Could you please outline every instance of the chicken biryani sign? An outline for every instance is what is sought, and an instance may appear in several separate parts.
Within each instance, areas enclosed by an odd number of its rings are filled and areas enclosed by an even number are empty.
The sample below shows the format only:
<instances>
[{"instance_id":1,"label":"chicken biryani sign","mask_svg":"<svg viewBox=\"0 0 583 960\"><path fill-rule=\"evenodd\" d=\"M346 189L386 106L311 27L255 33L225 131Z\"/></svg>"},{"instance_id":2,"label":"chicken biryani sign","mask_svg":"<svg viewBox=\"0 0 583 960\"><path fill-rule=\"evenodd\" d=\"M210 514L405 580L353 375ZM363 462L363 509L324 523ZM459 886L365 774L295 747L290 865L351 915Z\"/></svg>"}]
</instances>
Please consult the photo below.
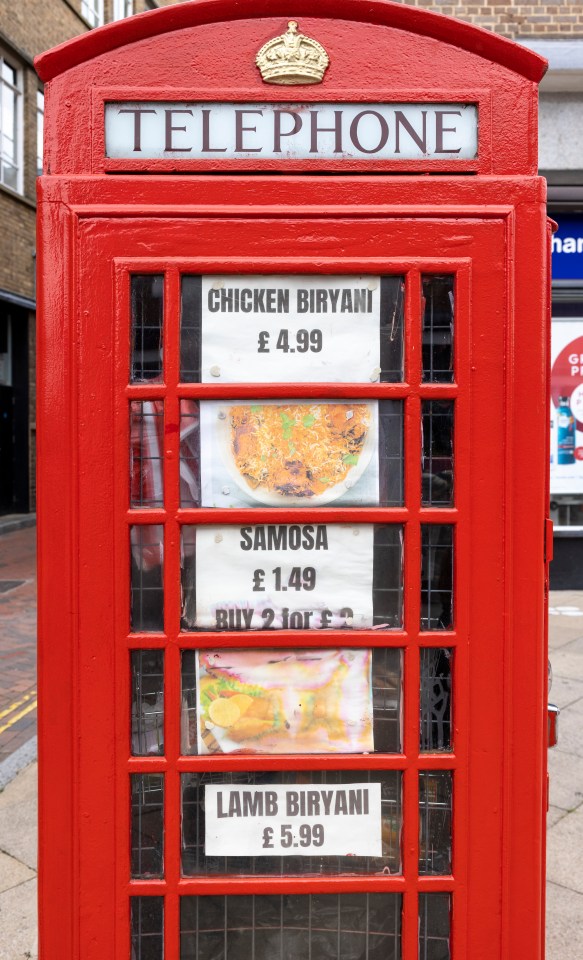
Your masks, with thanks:
<instances>
[{"instance_id":1,"label":"chicken biryani sign","mask_svg":"<svg viewBox=\"0 0 583 960\"><path fill-rule=\"evenodd\" d=\"M205 276L200 278L200 295L192 298L190 323L201 325L201 381L206 383L277 382L377 382L380 375L380 346L381 278L377 276Z\"/></svg>"}]
</instances>

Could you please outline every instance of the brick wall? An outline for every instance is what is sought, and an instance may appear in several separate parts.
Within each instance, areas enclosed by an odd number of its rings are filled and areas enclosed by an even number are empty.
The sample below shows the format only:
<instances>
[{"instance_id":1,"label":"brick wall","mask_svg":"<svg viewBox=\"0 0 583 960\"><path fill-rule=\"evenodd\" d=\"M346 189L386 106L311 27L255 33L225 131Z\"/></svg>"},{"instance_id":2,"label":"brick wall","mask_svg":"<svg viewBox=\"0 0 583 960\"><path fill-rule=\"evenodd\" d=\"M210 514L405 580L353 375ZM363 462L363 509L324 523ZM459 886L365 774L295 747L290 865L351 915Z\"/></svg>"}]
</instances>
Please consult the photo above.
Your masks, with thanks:
<instances>
[{"instance_id":1,"label":"brick wall","mask_svg":"<svg viewBox=\"0 0 583 960\"><path fill-rule=\"evenodd\" d=\"M445 0L396 0L396 1L462 19L491 30L513 39L525 38L567 38L571 36L583 36L583 0L531 0L527 3L522 0ZM184 0L157 0L157 7L165 7ZM135 0L136 13L147 7L147 0ZM317 16L317 3L313 9ZM113 0L106 0L109 4Z\"/></svg>"},{"instance_id":2,"label":"brick wall","mask_svg":"<svg viewBox=\"0 0 583 960\"><path fill-rule=\"evenodd\" d=\"M0 222L2 226L2 237L0 241L0 288L31 298L34 296L34 261L33 257L35 248L35 209L33 205L14 199L4 190L0 190Z\"/></svg>"},{"instance_id":3,"label":"brick wall","mask_svg":"<svg viewBox=\"0 0 583 960\"><path fill-rule=\"evenodd\" d=\"M23 133L23 196L16 196L10 191L0 188L0 217L3 227L0 243L0 287L28 297L34 298L34 273L36 178L37 130L36 93L42 86L32 66L32 58L44 50L84 32L89 28L79 13L81 0L17 0L0 0L0 20L6 41L0 36L0 47L13 65L20 69L22 89Z\"/></svg>"},{"instance_id":4,"label":"brick wall","mask_svg":"<svg viewBox=\"0 0 583 960\"><path fill-rule=\"evenodd\" d=\"M82 0L0 0L0 49L20 74L22 122L22 196L0 186L0 288L33 299L35 298L35 245L37 127L36 94L42 87L32 65L32 57L49 48L85 32L88 28L80 13ZM28 412L29 508L35 509L35 440L36 434L35 411L36 389L35 366L35 314L14 311L14 317L19 317L18 322L26 324L26 335L28 343L28 384L14 384L21 390L27 387Z\"/></svg>"},{"instance_id":5,"label":"brick wall","mask_svg":"<svg viewBox=\"0 0 583 960\"><path fill-rule=\"evenodd\" d=\"M30 58L89 29L85 21L81 16L81 0L6 0L0 0L0 22L4 34L13 46L23 52Z\"/></svg>"},{"instance_id":6,"label":"brick wall","mask_svg":"<svg viewBox=\"0 0 583 960\"><path fill-rule=\"evenodd\" d=\"M565 38L583 36L583 0L555 0L549 3L545 0L531 0L527 2L520 0L473 0L406 0L396 0L412 6L423 8L467 21L513 39L543 38L548 39Z\"/></svg>"}]
</instances>

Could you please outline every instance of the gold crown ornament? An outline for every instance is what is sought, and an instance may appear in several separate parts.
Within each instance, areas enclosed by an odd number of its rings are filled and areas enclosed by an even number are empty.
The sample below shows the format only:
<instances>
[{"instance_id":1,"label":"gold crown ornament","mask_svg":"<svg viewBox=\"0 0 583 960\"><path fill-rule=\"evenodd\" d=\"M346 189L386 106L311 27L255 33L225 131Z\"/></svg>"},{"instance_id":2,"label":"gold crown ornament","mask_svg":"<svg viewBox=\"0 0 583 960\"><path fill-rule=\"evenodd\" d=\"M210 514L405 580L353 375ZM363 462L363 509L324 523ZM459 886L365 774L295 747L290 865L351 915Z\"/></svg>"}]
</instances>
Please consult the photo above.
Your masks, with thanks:
<instances>
[{"instance_id":1,"label":"gold crown ornament","mask_svg":"<svg viewBox=\"0 0 583 960\"><path fill-rule=\"evenodd\" d=\"M286 85L313 84L322 82L324 75L329 63L329 57L322 45L316 41L298 32L298 23L290 19L287 32L267 42L259 51L256 57L256 63L266 83Z\"/></svg>"}]
</instances>

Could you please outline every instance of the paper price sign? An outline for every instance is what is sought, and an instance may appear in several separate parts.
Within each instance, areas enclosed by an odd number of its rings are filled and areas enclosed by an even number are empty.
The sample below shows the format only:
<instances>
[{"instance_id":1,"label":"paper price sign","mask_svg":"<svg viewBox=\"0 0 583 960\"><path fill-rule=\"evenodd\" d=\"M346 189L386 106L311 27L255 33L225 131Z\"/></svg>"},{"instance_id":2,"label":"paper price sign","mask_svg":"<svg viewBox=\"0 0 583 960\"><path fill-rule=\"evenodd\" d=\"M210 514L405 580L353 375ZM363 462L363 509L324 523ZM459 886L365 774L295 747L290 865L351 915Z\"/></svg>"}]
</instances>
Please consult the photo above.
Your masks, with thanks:
<instances>
[{"instance_id":1,"label":"paper price sign","mask_svg":"<svg viewBox=\"0 0 583 960\"><path fill-rule=\"evenodd\" d=\"M381 278L369 276L244 276L202 277L201 306L201 381L209 383L258 382L377 382L380 374L380 332Z\"/></svg>"},{"instance_id":2,"label":"paper price sign","mask_svg":"<svg viewBox=\"0 0 583 960\"><path fill-rule=\"evenodd\" d=\"M205 856L277 856L288 855L311 856L382 856L381 813L381 783L352 783L332 786L285 786L279 785L240 787L205 785Z\"/></svg>"},{"instance_id":3,"label":"paper price sign","mask_svg":"<svg viewBox=\"0 0 583 960\"><path fill-rule=\"evenodd\" d=\"M287 525L266 524L253 526L206 526L198 529L196 535L197 554L205 559L196 568L196 628L209 630L314 629L349 627L365 629L373 626L373 598L374 527L369 524L350 525L322 524Z\"/></svg>"}]
</instances>

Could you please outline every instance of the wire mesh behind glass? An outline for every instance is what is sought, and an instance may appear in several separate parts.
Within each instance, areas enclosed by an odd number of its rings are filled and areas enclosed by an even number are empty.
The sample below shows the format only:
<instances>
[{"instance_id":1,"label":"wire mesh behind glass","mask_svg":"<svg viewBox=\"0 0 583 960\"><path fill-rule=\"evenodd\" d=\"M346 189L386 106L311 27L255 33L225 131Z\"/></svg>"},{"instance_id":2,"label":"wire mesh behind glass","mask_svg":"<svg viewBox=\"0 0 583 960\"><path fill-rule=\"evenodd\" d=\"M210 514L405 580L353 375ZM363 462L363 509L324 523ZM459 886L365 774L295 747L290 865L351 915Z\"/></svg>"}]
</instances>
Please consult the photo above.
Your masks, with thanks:
<instances>
[{"instance_id":1,"label":"wire mesh behind glass","mask_svg":"<svg viewBox=\"0 0 583 960\"><path fill-rule=\"evenodd\" d=\"M164 506L163 483L164 443L164 401L132 401L130 405L130 507L135 508L158 508Z\"/></svg>"},{"instance_id":2,"label":"wire mesh behind glass","mask_svg":"<svg viewBox=\"0 0 583 960\"><path fill-rule=\"evenodd\" d=\"M163 960L164 956L163 925L164 921L164 898L160 896L135 896L130 898L131 928L131 960Z\"/></svg>"},{"instance_id":3,"label":"wire mesh behind glass","mask_svg":"<svg viewBox=\"0 0 583 960\"><path fill-rule=\"evenodd\" d=\"M451 895L447 893L421 893L419 897L419 960L450 960Z\"/></svg>"},{"instance_id":4,"label":"wire mesh behind glass","mask_svg":"<svg viewBox=\"0 0 583 960\"><path fill-rule=\"evenodd\" d=\"M425 770L419 772L419 875L447 875L451 873L452 861L452 772L448 771Z\"/></svg>"},{"instance_id":5,"label":"wire mesh behind glass","mask_svg":"<svg viewBox=\"0 0 583 960\"><path fill-rule=\"evenodd\" d=\"M135 632L155 632L162 631L164 627L163 546L163 526L159 523L130 526L131 569L130 576L130 620L131 630Z\"/></svg>"},{"instance_id":6,"label":"wire mesh behind glass","mask_svg":"<svg viewBox=\"0 0 583 960\"><path fill-rule=\"evenodd\" d=\"M131 276L131 339L132 347L131 370L131 382L136 383L161 379L163 370L163 345L164 279L163 275L145 274Z\"/></svg>"},{"instance_id":7,"label":"wire mesh behind glass","mask_svg":"<svg viewBox=\"0 0 583 960\"><path fill-rule=\"evenodd\" d=\"M159 878L163 877L164 835L163 823L164 813L164 776L160 774L132 774L131 779L131 878Z\"/></svg>"},{"instance_id":8,"label":"wire mesh behind glass","mask_svg":"<svg viewBox=\"0 0 583 960\"><path fill-rule=\"evenodd\" d=\"M162 755L164 751L164 652L159 650L133 650L130 655L131 659L132 692L131 699L131 747L133 756Z\"/></svg>"},{"instance_id":9,"label":"wire mesh behind glass","mask_svg":"<svg viewBox=\"0 0 583 960\"><path fill-rule=\"evenodd\" d=\"M454 400L423 400L422 405L422 506L453 507L454 471Z\"/></svg>"},{"instance_id":10,"label":"wire mesh behind glass","mask_svg":"<svg viewBox=\"0 0 583 960\"><path fill-rule=\"evenodd\" d=\"M370 893L346 893L342 894L296 894L249 896L183 897L181 901L181 939L180 960L310 960L326 960L401 960L401 896L396 894Z\"/></svg>"},{"instance_id":11,"label":"wire mesh behind glass","mask_svg":"<svg viewBox=\"0 0 583 960\"><path fill-rule=\"evenodd\" d=\"M422 381L450 383L454 378L454 291L455 279L454 275L423 275L422 280L422 295L424 307L423 315L422 372Z\"/></svg>"},{"instance_id":12,"label":"wire mesh behind glass","mask_svg":"<svg viewBox=\"0 0 583 960\"><path fill-rule=\"evenodd\" d=\"M421 630L444 630L453 628L454 603L454 585L453 581L454 561L454 529L452 525L432 524L421 524L422 549L421 564Z\"/></svg>"},{"instance_id":13,"label":"wire mesh behind glass","mask_svg":"<svg viewBox=\"0 0 583 960\"><path fill-rule=\"evenodd\" d=\"M453 650L444 648L421 648L420 653L420 752L448 751L452 750L452 670Z\"/></svg>"}]
</instances>

